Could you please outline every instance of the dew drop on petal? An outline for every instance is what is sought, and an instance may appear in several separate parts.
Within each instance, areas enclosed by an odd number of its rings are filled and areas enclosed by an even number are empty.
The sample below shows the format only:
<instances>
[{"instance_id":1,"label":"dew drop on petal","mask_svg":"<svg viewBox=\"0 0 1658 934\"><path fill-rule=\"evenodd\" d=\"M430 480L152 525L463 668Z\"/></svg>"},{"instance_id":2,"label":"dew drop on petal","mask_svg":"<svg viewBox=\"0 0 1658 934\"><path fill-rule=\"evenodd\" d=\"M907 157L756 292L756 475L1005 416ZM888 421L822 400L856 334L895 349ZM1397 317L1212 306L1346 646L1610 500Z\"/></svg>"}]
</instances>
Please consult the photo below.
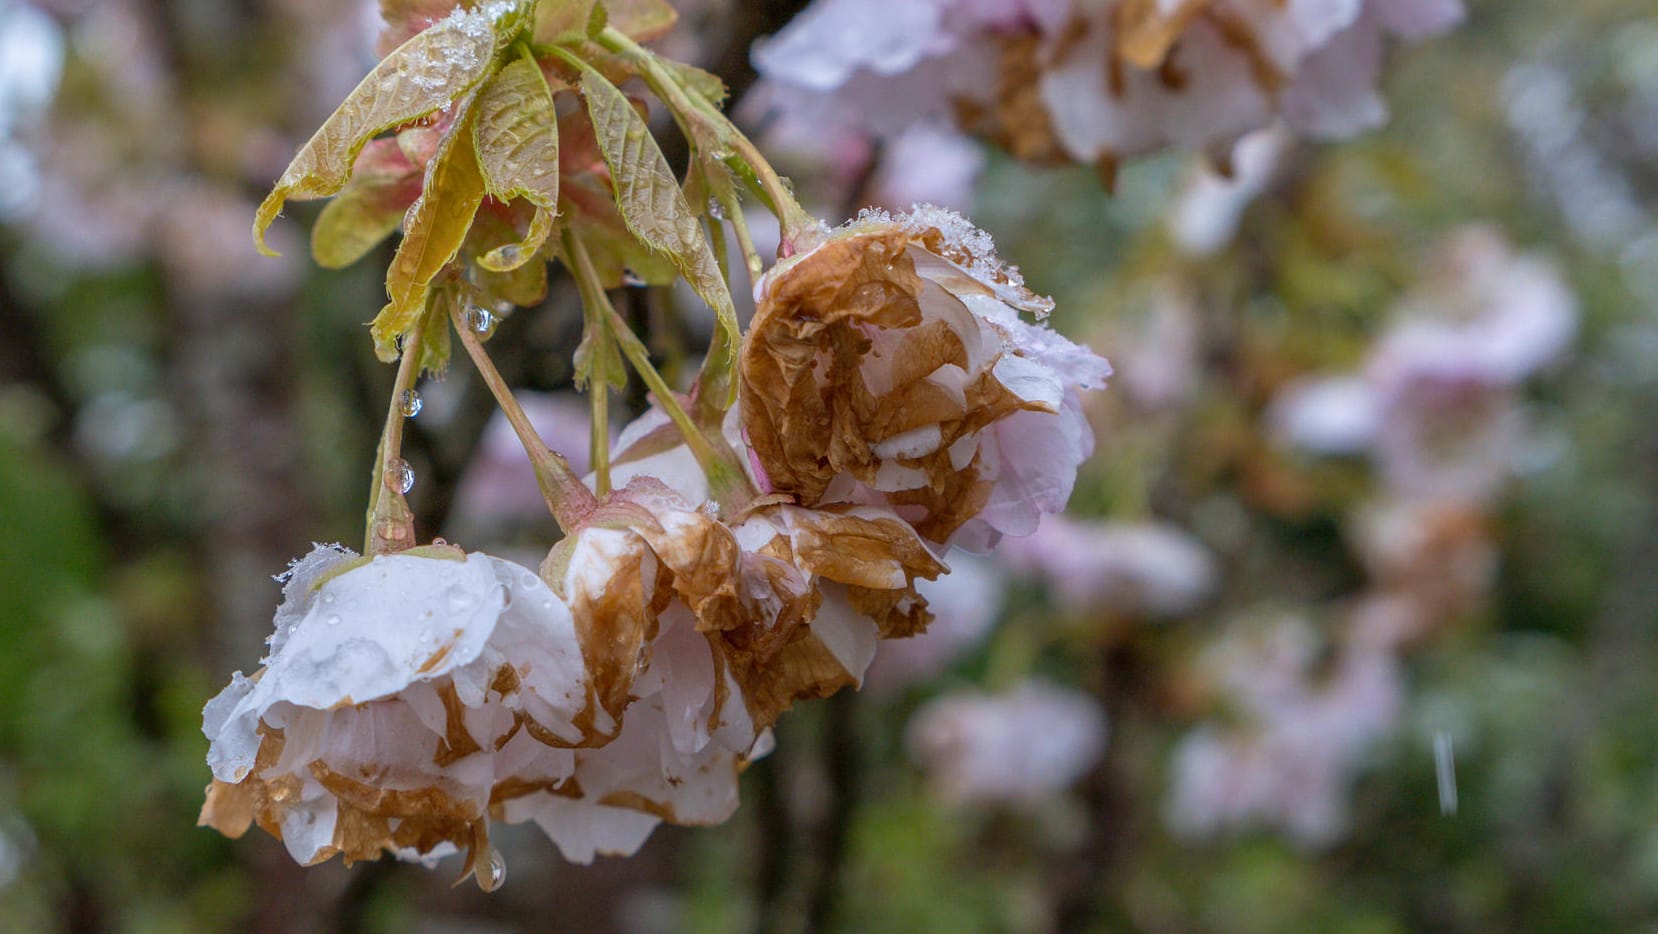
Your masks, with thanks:
<instances>
[{"instance_id":1,"label":"dew drop on petal","mask_svg":"<svg viewBox=\"0 0 1658 934\"><path fill-rule=\"evenodd\" d=\"M332 593L324 593L321 598L324 604L331 604L335 602L337 597Z\"/></svg>"},{"instance_id":2,"label":"dew drop on petal","mask_svg":"<svg viewBox=\"0 0 1658 934\"><path fill-rule=\"evenodd\" d=\"M645 287L648 284L644 278L631 269L624 268L622 272L622 282L627 286L637 288Z\"/></svg>"},{"instance_id":3,"label":"dew drop on petal","mask_svg":"<svg viewBox=\"0 0 1658 934\"><path fill-rule=\"evenodd\" d=\"M341 621L342 617L338 614L330 614L325 618L325 623L330 626L337 626Z\"/></svg>"},{"instance_id":4,"label":"dew drop on petal","mask_svg":"<svg viewBox=\"0 0 1658 934\"><path fill-rule=\"evenodd\" d=\"M407 418L412 418L418 415L422 410L424 403L420 393L414 389L406 389L400 394L398 407L400 413Z\"/></svg>"},{"instance_id":5,"label":"dew drop on petal","mask_svg":"<svg viewBox=\"0 0 1658 934\"><path fill-rule=\"evenodd\" d=\"M407 494L412 488L415 481L414 469L404 460L400 458L395 458L387 464L384 480L387 487L400 494Z\"/></svg>"}]
</instances>

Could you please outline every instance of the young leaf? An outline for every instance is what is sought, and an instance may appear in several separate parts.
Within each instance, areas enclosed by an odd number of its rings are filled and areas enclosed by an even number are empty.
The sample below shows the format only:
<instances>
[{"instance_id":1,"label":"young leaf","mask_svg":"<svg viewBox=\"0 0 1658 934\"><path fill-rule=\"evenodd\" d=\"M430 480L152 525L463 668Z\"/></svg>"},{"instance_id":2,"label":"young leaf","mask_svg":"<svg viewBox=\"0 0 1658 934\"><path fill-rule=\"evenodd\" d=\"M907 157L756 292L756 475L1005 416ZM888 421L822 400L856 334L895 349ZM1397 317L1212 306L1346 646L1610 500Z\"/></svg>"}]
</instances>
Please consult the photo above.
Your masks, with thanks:
<instances>
[{"instance_id":1,"label":"young leaf","mask_svg":"<svg viewBox=\"0 0 1658 934\"><path fill-rule=\"evenodd\" d=\"M387 288L390 301L372 323L372 333L379 357L387 362L396 358L395 338L407 332L425 307L431 281L460 250L486 192L474 149L471 127L475 114L472 101L465 102L451 132L444 140L426 171L423 194L410 209L406 233L387 272Z\"/></svg>"},{"instance_id":2,"label":"young leaf","mask_svg":"<svg viewBox=\"0 0 1658 934\"><path fill-rule=\"evenodd\" d=\"M536 43L555 45L565 41L592 37L595 24L601 30L606 26L614 28L638 42L649 42L667 33L678 19L678 14L666 0L611 0L602 4L594 0L561 0L561 2L540 2L535 9L534 36Z\"/></svg>"},{"instance_id":3,"label":"young leaf","mask_svg":"<svg viewBox=\"0 0 1658 934\"><path fill-rule=\"evenodd\" d=\"M324 268L343 268L365 255L399 227L409 206L420 194L421 174L412 168L407 174L394 175L359 173L324 207L312 230L311 243L313 258Z\"/></svg>"},{"instance_id":4,"label":"young leaf","mask_svg":"<svg viewBox=\"0 0 1658 934\"><path fill-rule=\"evenodd\" d=\"M697 215L693 213L645 122L624 94L596 71L584 65L582 88L595 132L616 189L616 204L628 227L641 242L668 257L702 299L714 310L719 326L715 347L734 348L740 339L734 305Z\"/></svg>"},{"instance_id":5,"label":"young leaf","mask_svg":"<svg viewBox=\"0 0 1658 934\"><path fill-rule=\"evenodd\" d=\"M474 134L478 159L489 195L504 202L520 196L541 208L557 211L559 173L557 117L550 88L539 67L531 60L520 59L504 67L478 96Z\"/></svg>"},{"instance_id":6,"label":"young leaf","mask_svg":"<svg viewBox=\"0 0 1658 934\"><path fill-rule=\"evenodd\" d=\"M505 245L487 254L481 261L483 267L500 272L511 271L534 257L551 231L558 206L559 170L557 115L551 88L536 62L521 59L506 66L481 92L477 106L478 115L474 132L477 153L488 195L505 202L520 196L538 208L524 242Z\"/></svg>"},{"instance_id":7,"label":"young leaf","mask_svg":"<svg viewBox=\"0 0 1658 934\"><path fill-rule=\"evenodd\" d=\"M466 18L444 20L414 37L390 54L364 79L297 154L259 208L253 230L256 246L266 255L276 255L265 244L263 235L287 201L328 197L338 192L349 179L356 155L369 140L380 133L432 113L467 92L481 80L492 65L496 39L494 32L470 27Z\"/></svg>"}]
</instances>

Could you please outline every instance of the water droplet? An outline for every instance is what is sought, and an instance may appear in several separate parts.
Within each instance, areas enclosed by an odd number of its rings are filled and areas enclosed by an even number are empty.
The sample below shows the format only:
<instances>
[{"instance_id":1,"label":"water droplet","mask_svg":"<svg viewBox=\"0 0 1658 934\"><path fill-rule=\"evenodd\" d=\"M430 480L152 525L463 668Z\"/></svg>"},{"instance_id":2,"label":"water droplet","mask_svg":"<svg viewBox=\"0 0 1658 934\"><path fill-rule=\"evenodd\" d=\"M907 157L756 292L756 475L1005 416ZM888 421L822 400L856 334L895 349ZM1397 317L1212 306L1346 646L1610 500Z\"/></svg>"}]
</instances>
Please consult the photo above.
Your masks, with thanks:
<instances>
[{"instance_id":1,"label":"water droplet","mask_svg":"<svg viewBox=\"0 0 1658 934\"><path fill-rule=\"evenodd\" d=\"M480 888L487 892L493 891L503 884L506 874L506 867L505 860L498 850L491 847L488 853L487 867L479 875L479 882Z\"/></svg>"},{"instance_id":2,"label":"water droplet","mask_svg":"<svg viewBox=\"0 0 1658 934\"><path fill-rule=\"evenodd\" d=\"M486 339L492 335L498 322L497 316L489 310L477 305L471 305L465 313L465 321L468 328L475 334Z\"/></svg>"},{"instance_id":3,"label":"water droplet","mask_svg":"<svg viewBox=\"0 0 1658 934\"><path fill-rule=\"evenodd\" d=\"M521 582L522 586L528 589L533 589L538 586L540 580L537 575L529 571L525 571L521 576Z\"/></svg>"},{"instance_id":4,"label":"water droplet","mask_svg":"<svg viewBox=\"0 0 1658 934\"><path fill-rule=\"evenodd\" d=\"M715 198L710 197L707 204L707 213L716 220L725 220L727 217L724 206Z\"/></svg>"},{"instance_id":5,"label":"water droplet","mask_svg":"<svg viewBox=\"0 0 1658 934\"><path fill-rule=\"evenodd\" d=\"M431 543L435 546L445 546L449 544L445 538L441 537L435 537Z\"/></svg>"},{"instance_id":6,"label":"water droplet","mask_svg":"<svg viewBox=\"0 0 1658 934\"><path fill-rule=\"evenodd\" d=\"M412 488L415 481L415 476L413 468L401 458L396 458L387 464L384 480L387 487L400 494L407 494Z\"/></svg>"},{"instance_id":7,"label":"water droplet","mask_svg":"<svg viewBox=\"0 0 1658 934\"><path fill-rule=\"evenodd\" d=\"M325 604L331 604L335 602L336 598L333 593L324 593L322 596L322 602Z\"/></svg>"},{"instance_id":8,"label":"water droplet","mask_svg":"<svg viewBox=\"0 0 1658 934\"><path fill-rule=\"evenodd\" d=\"M337 614L329 614L325 620L326 624L330 626L337 626L341 621L341 616Z\"/></svg>"},{"instance_id":9,"label":"water droplet","mask_svg":"<svg viewBox=\"0 0 1658 934\"><path fill-rule=\"evenodd\" d=\"M622 272L622 281L624 285L636 288L644 287L648 284L644 278L631 269L624 268Z\"/></svg>"},{"instance_id":10,"label":"water droplet","mask_svg":"<svg viewBox=\"0 0 1658 934\"><path fill-rule=\"evenodd\" d=\"M405 418L412 418L418 415L422 410L424 403L420 393L414 389L406 389L400 395L398 409Z\"/></svg>"}]
</instances>

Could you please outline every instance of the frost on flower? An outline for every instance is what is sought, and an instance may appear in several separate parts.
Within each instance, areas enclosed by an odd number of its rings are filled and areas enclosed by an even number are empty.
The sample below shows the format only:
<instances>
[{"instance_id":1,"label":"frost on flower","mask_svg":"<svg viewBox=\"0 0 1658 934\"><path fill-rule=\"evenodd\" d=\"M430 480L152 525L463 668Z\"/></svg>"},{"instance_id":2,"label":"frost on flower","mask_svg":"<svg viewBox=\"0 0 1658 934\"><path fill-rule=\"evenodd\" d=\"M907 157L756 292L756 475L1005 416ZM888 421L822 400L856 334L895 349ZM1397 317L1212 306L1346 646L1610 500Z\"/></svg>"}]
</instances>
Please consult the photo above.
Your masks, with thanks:
<instances>
[{"instance_id":1,"label":"frost on flower","mask_svg":"<svg viewBox=\"0 0 1658 934\"><path fill-rule=\"evenodd\" d=\"M1067 788L1097 763L1104 750L1107 732L1106 715L1093 699L1082 693L1040 682L1026 682L1001 695L965 692L940 697L919 710L909 724L906 737L911 756L925 768L939 795L955 803L1028 803Z\"/></svg>"},{"instance_id":2,"label":"frost on flower","mask_svg":"<svg viewBox=\"0 0 1658 934\"><path fill-rule=\"evenodd\" d=\"M526 782L555 786L569 778L574 764L570 748L589 740L592 712L581 648L569 609L534 573L499 559L442 546L367 561L321 546L293 568L269 657L252 677L237 676L203 711L203 729L210 741L208 760L214 776L200 822L237 837L253 822L282 840L298 863L313 864L339 854L350 860L377 858L382 850L420 857L463 849L483 885L497 882L488 842L488 818L499 789Z\"/></svg>"},{"instance_id":3,"label":"frost on flower","mask_svg":"<svg viewBox=\"0 0 1658 934\"><path fill-rule=\"evenodd\" d=\"M650 540L664 564L703 576L718 594L701 598L710 610L699 616L698 629L706 635L721 665L734 679L752 718L763 729L796 700L829 696L844 687L860 685L880 640L921 633L931 618L917 585L946 570L911 526L887 508L842 503L811 510L766 496L725 525L687 504L707 500L708 481L665 416L653 409L624 430L612 472L613 479L629 478L623 493L650 507L656 522L699 531L694 539L669 550L659 535ZM727 419L726 439L742 450L737 419ZM634 528L650 529L641 516Z\"/></svg>"},{"instance_id":4,"label":"frost on flower","mask_svg":"<svg viewBox=\"0 0 1658 934\"><path fill-rule=\"evenodd\" d=\"M769 83L786 91L768 91L784 108L823 111L830 97L842 108L862 111L868 131L885 136L910 121L951 113L963 127L991 138L1019 157L1039 162L1074 161L1112 167L1118 159L1171 147L1224 153L1243 135L1282 119L1295 133L1325 138L1347 137L1382 123L1387 111L1377 89L1387 39L1419 40L1449 29L1464 15L1461 0L1297 0L1285 4L1243 0L1105 0L1085 3L1072 0L909 0L879 4L866 0L817 0L781 33L756 48L755 62Z\"/></svg>"},{"instance_id":5,"label":"frost on flower","mask_svg":"<svg viewBox=\"0 0 1658 934\"><path fill-rule=\"evenodd\" d=\"M1026 289L1016 270L999 262L989 237L952 212L926 206L904 216L868 212L814 249L778 264L756 285L757 312L741 358L743 427L765 484L807 506L850 501L890 505L929 541L984 552L1004 536L1032 533L1041 515L1062 509L1073 487L1077 465L1092 452L1093 435L1080 409L1078 390L1101 387L1111 370L1103 359L1020 313L1044 317L1053 304Z\"/></svg>"}]
</instances>

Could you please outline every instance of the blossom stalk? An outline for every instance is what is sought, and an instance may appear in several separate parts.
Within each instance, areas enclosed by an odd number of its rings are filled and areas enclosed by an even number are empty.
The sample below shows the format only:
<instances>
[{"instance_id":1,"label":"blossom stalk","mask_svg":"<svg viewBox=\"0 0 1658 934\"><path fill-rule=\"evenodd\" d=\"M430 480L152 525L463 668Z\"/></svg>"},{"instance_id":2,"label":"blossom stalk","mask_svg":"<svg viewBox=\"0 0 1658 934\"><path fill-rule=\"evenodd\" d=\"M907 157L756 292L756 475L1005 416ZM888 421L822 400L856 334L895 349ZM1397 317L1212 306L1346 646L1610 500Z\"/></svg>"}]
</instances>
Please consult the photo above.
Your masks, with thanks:
<instances>
[{"instance_id":1,"label":"blossom stalk","mask_svg":"<svg viewBox=\"0 0 1658 934\"><path fill-rule=\"evenodd\" d=\"M463 320L459 308L454 308L452 317L461 341L503 413L519 438L531 460L539 487L552 515L565 532L573 531L597 505L597 500L581 481L562 455L551 450L541 438L475 335Z\"/></svg>"}]
</instances>

